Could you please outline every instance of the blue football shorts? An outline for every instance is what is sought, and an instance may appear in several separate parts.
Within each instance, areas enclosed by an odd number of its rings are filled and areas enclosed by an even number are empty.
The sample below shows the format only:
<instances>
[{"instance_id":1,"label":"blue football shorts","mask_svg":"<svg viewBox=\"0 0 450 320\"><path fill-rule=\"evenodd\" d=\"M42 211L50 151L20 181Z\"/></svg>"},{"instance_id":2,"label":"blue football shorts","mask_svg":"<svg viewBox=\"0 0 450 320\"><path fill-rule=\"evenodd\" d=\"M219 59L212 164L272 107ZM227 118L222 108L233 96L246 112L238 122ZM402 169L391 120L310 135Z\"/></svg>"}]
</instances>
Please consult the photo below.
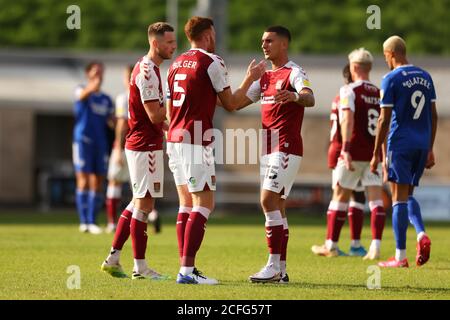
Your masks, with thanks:
<instances>
[{"instance_id":1,"label":"blue football shorts","mask_svg":"<svg viewBox=\"0 0 450 320\"><path fill-rule=\"evenodd\" d=\"M428 155L428 150L420 149L408 149L406 150L388 150L387 164L388 166L388 180L398 184L404 184L418 186L421 177L424 171Z\"/></svg>"}]
</instances>

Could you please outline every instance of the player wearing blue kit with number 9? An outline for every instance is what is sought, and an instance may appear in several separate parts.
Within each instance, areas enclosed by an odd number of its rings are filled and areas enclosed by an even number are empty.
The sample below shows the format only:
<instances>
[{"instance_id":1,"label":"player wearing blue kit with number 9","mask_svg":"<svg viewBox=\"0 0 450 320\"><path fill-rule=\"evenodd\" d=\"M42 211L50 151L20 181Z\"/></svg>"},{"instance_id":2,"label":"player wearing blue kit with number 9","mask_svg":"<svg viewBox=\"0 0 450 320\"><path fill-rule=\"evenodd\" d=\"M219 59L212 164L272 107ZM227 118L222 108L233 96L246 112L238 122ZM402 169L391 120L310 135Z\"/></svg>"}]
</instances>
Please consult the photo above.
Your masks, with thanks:
<instances>
[{"instance_id":1,"label":"player wearing blue kit with number 9","mask_svg":"<svg viewBox=\"0 0 450 320\"><path fill-rule=\"evenodd\" d=\"M373 172L380 160L378 154L388 133L387 154L386 162L388 179L391 183L393 210L393 225L396 241L396 253L394 257L385 262L379 262L380 267L408 267L408 262L406 258L406 235L408 224L408 218L414 226L418 235L416 263L419 267L429 260L431 242L425 231L420 212L420 206L413 196L414 187L417 186L425 168L431 168L434 164L433 146L437 127L436 96L432 78L425 70L407 63L406 56L406 45L403 39L397 36L392 36L384 42L383 47L386 63L392 71L383 78L381 88L381 113L378 123L376 141L371 166Z\"/></svg>"},{"instance_id":2,"label":"player wearing blue kit with number 9","mask_svg":"<svg viewBox=\"0 0 450 320\"><path fill-rule=\"evenodd\" d=\"M103 79L103 65L98 62L93 62L88 64L85 70L88 81L87 86L79 86L76 90L74 108L75 122L73 136L73 160L76 173L76 200L77 208L80 220L80 231L96 234L101 233L101 229L96 225L96 217L101 206L102 202L101 188L107 171L109 154L109 150L107 130L108 123L114 110L111 98L99 90Z\"/></svg>"}]
</instances>

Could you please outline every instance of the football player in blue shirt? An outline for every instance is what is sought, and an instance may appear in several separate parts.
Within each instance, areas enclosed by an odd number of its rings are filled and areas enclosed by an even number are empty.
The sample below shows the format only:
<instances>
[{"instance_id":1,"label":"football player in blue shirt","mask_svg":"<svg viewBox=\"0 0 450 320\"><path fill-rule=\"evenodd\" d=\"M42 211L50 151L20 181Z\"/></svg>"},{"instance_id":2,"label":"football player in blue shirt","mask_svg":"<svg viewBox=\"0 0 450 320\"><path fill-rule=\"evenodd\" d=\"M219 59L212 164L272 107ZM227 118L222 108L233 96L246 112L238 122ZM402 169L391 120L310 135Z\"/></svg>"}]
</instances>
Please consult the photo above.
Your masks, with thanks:
<instances>
[{"instance_id":1,"label":"football player in blue shirt","mask_svg":"<svg viewBox=\"0 0 450 320\"><path fill-rule=\"evenodd\" d=\"M76 203L80 221L80 232L87 232L95 234L103 232L96 224L96 216L101 207L102 201L101 188L107 171L109 152L107 129L110 120L113 113L113 104L111 98L100 90L103 78L103 65L98 62L90 62L85 69L86 75L88 82L86 86L78 86L75 93L76 99L74 106L75 122L73 136L73 158L76 174Z\"/></svg>"},{"instance_id":2,"label":"football player in blue shirt","mask_svg":"<svg viewBox=\"0 0 450 320\"><path fill-rule=\"evenodd\" d=\"M417 186L425 168L431 168L435 163L433 148L437 126L436 95L432 79L428 72L418 67L409 64L406 57L406 45L404 40L397 36L392 36L384 42L383 47L386 63L391 71L383 78L381 86L381 114L378 121L377 133L373 156L370 169L374 172L380 160L380 152L382 144L388 135L386 166L388 179L391 183L393 210L393 226L396 242L396 256L387 261L378 263L382 267L408 267L408 262L406 256L406 235L409 219L416 229L418 242L417 247L416 265L421 266L429 260L431 242L425 231L419 205L413 196L414 187Z\"/></svg>"}]
</instances>

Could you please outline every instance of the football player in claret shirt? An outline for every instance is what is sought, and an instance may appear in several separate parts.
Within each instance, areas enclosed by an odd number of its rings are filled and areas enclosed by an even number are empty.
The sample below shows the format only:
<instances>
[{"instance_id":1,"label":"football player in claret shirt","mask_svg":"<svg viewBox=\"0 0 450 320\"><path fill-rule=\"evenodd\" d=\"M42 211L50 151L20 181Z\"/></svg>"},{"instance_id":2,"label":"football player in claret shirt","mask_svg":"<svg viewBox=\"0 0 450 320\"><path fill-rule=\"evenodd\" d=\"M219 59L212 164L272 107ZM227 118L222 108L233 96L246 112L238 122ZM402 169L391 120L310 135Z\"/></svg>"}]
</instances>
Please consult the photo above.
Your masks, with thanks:
<instances>
[{"instance_id":1,"label":"football player in claret shirt","mask_svg":"<svg viewBox=\"0 0 450 320\"><path fill-rule=\"evenodd\" d=\"M421 177L425 168L431 168L435 163L433 148L437 127L436 96L432 78L429 73L422 69L408 63L406 56L406 42L398 36L392 36L384 42L383 49L386 62L391 72L384 76L381 87L381 114L378 122L376 140L370 167L374 171L381 160L379 154L383 142L387 135L387 155L388 179L391 183L391 187L393 207L393 226L396 242L396 249L395 256L384 262L378 264L382 267L408 267L408 261L406 255L406 236L408 224L408 216L417 233L417 246L416 265L420 266L426 263L430 256L431 242L425 231L419 204L413 196L414 187L418 186Z\"/></svg>"},{"instance_id":2,"label":"football player in claret shirt","mask_svg":"<svg viewBox=\"0 0 450 320\"><path fill-rule=\"evenodd\" d=\"M365 198L364 188L360 182L359 183L355 190L353 190L348 210L348 217L351 236L351 245L349 253L350 256L365 256L367 253L365 249L360 243L361 233L363 225ZM331 125L330 138L330 142L328 152L328 165L330 169L335 169L342 149L342 138L340 124L339 108L340 100L340 96L338 93L332 103L330 118ZM348 63L344 68L342 72L345 84L353 83L350 70L350 66ZM341 223L341 221L334 219L327 219L327 238L331 239L333 227L330 223ZM332 184L333 188L337 185L334 181ZM331 216L327 214L327 218L331 218ZM337 176L334 174L333 178Z\"/></svg>"},{"instance_id":3,"label":"football player in claret shirt","mask_svg":"<svg viewBox=\"0 0 450 320\"><path fill-rule=\"evenodd\" d=\"M107 173L108 184L106 194L106 210L108 223L106 229L107 234L115 232L118 218L117 211L121 201L123 184L129 181L130 177L126 158L124 150L125 146L125 139L128 132L128 113L129 87L131 75L135 65L129 65L124 68L123 80L124 86L126 90L117 96L115 106L115 130L114 141L108 167L108 175ZM154 208L150 214L148 222L154 225L155 234L161 231L161 223L158 211Z\"/></svg>"},{"instance_id":4,"label":"football player in claret shirt","mask_svg":"<svg viewBox=\"0 0 450 320\"><path fill-rule=\"evenodd\" d=\"M103 79L104 68L102 63L98 62L91 62L86 66L85 71L88 82L86 86L81 86L77 87L75 92L76 100L74 105L75 121L73 136L73 160L76 173L76 203L80 221L80 232L88 232L94 234L98 234L102 232L101 228L96 223L97 216L103 202L102 187L107 170L109 154L109 144L107 130L109 121L111 120L114 109L112 101L110 97L101 91L101 86Z\"/></svg>"},{"instance_id":5,"label":"football player in claret shirt","mask_svg":"<svg viewBox=\"0 0 450 320\"><path fill-rule=\"evenodd\" d=\"M362 47L353 51L349 55L350 70L354 82L344 86L340 89L340 102L339 106L341 122L342 148L340 157L333 173L333 181L335 185L333 189L333 196L327 211L328 229L325 245L312 247L313 253L323 256L333 256L344 255L338 248L339 236L347 214L349 200L352 192L360 183L366 188L371 212L372 242L365 259L378 259L380 255L381 240L385 222L385 212L382 197L382 173L381 162L378 166L376 174L370 171L370 162L372 155L375 138L376 123L380 112L379 101L379 90L369 79L373 58L371 54Z\"/></svg>"},{"instance_id":6,"label":"football player in claret shirt","mask_svg":"<svg viewBox=\"0 0 450 320\"><path fill-rule=\"evenodd\" d=\"M147 224L148 216L154 207L154 199L163 196L164 167L163 158L163 124L166 117L166 111L159 67L164 60L171 59L176 47L176 42L173 27L163 22L157 22L148 27L148 38L150 46L149 52L136 63L132 72L129 91L129 118L128 122L129 130L126 137L125 152L128 164L133 195L133 200L122 214L119 220L110 253L100 268L115 277L127 277L119 263L120 253L125 242L131 234L134 263L132 279L163 279L167 278L147 266L145 257L147 242Z\"/></svg>"},{"instance_id":7,"label":"football player in claret shirt","mask_svg":"<svg viewBox=\"0 0 450 320\"><path fill-rule=\"evenodd\" d=\"M281 26L273 26L266 29L262 37L262 48L265 58L271 61L272 69L265 72L261 79L253 83L246 94L244 107L261 99L261 109L262 127L265 133L263 152L260 162L261 192L261 204L265 217L266 238L269 251L269 257L266 265L258 272L248 278L253 282L265 282L288 283L289 279L286 269L287 248L289 233L285 207L285 201L288 196L300 166L303 155L303 147L301 133L301 129L305 107L313 107L315 103L313 92L307 76L304 70L288 58L288 50L291 37L289 30Z\"/></svg>"},{"instance_id":8,"label":"football player in claret shirt","mask_svg":"<svg viewBox=\"0 0 450 320\"><path fill-rule=\"evenodd\" d=\"M212 19L201 17L193 17L185 24L185 33L191 45L191 49L177 57L168 71L167 88L170 124L168 133L167 152L169 159L169 167L174 176L180 203L176 227L181 267L177 276L177 284L218 284L217 280L204 275L195 266L195 258L203 239L208 218L214 207L214 192L216 188L216 184L212 138L208 133L213 127L212 123L217 101L228 111L233 111L238 107L251 83L260 77L265 69L264 60L257 64L253 60L249 65L246 76L239 88L232 94L229 83L227 69L222 58L214 54L215 48L215 31Z\"/></svg>"}]
</instances>

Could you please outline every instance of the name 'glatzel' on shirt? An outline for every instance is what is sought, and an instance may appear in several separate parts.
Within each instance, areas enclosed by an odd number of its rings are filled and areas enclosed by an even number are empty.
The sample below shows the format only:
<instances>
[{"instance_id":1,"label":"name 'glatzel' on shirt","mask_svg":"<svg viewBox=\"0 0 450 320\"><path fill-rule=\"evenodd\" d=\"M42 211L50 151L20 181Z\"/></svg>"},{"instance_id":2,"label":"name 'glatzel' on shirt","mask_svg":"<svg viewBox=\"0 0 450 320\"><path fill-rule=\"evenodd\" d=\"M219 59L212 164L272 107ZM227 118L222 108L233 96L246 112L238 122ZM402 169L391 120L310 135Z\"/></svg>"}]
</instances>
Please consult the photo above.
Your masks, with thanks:
<instances>
[{"instance_id":1,"label":"name 'glatzel' on shirt","mask_svg":"<svg viewBox=\"0 0 450 320\"><path fill-rule=\"evenodd\" d=\"M421 77L414 77L402 83L403 87L407 87L410 88L416 84L421 85L427 88L428 89L430 89L431 85L429 81L428 80Z\"/></svg>"}]
</instances>

